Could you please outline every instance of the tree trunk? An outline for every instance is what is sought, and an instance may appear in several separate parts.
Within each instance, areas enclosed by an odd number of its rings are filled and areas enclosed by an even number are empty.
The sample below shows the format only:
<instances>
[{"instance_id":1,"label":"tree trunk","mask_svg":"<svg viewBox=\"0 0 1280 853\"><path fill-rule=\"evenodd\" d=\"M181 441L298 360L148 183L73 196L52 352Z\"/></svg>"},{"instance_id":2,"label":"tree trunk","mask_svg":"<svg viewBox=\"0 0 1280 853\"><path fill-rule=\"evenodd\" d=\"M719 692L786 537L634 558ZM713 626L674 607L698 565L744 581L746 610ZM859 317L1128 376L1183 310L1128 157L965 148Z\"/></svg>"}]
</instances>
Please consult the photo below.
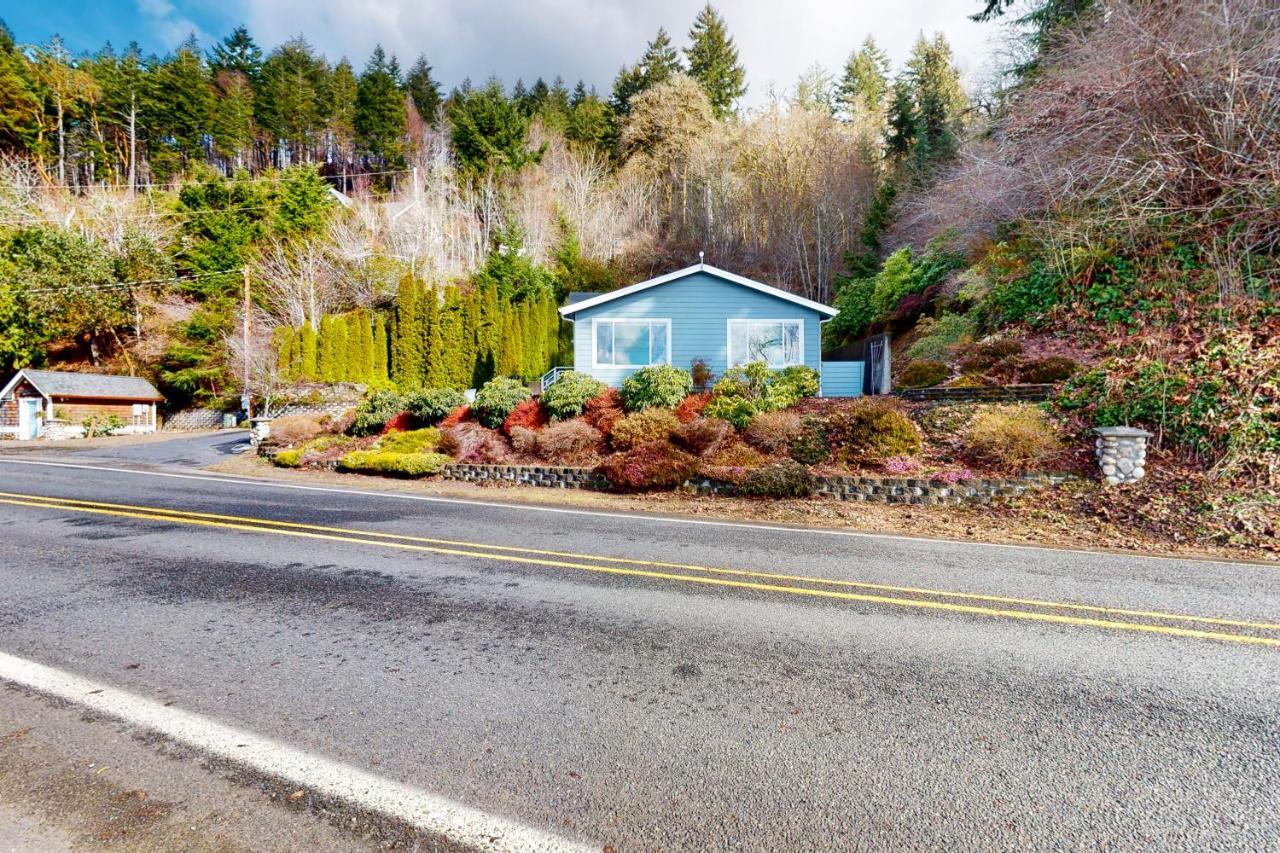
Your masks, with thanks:
<instances>
[{"instance_id":1,"label":"tree trunk","mask_svg":"<svg viewBox=\"0 0 1280 853\"><path fill-rule=\"evenodd\" d=\"M130 98L129 129L129 159L127 183L130 196L134 192L136 179L137 140L136 135L136 93L131 92Z\"/></svg>"}]
</instances>

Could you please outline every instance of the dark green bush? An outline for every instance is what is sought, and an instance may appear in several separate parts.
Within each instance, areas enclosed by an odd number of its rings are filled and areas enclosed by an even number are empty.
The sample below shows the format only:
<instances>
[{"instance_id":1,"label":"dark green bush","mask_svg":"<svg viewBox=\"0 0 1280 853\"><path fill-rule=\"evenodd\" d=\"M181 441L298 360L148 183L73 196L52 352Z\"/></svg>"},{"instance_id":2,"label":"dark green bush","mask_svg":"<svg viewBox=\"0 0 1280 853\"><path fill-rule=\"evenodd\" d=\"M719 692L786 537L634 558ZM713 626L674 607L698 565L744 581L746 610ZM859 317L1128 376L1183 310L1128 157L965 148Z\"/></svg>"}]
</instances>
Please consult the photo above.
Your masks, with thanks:
<instances>
[{"instance_id":1,"label":"dark green bush","mask_svg":"<svg viewBox=\"0 0 1280 853\"><path fill-rule=\"evenodd\" d=\"M801 420L798 431L790 443L790 456L794 461L807 465L816 465L827 461L831 455L830 439L824 423L818 417L808 416Z\"/></svg>"},{"instance_id":2,"label":"dark green bush","mask_svg":"<svg viewBox=\"0 0 1280 853\"><path fill-rule=\"evenodd\" d=\"M1021 381L1029 383L1055 383L1065 381L1080 370L1081 365L1071 358L1059 356L1052 356L1028 361L1019 367L1019 377Z\"/></svg>"},{"instance_id":3,"label":"dark green bush","mask_svg":"<svg viewBox=\"0 0 1280 853\"><path fill-rule=\"evenodd\" d=\"M531 398L528 387L519 380L508 377L495 377L484 384L479 390L472 406L477 418L483 425L492 429L499 429L507 417L520 403Z\"/></svg>"},{"instance_id":4,"label":"dark green bush","mask_svg":"<svg viewBox=\"0 0 1280 853\"><path fill-rule=\"evenodd\" d=\"M453 389L428 389L411 393L404 398L404 410L409 412L423 426L436 426L451 412L466 403L464 393Z\"/></svg>"},{"instance_id":5,"label":"dark green bush","mask_svg":"<svg viewBox=\"0 0 1280 853\"><path fill-rule=\"evenodd\" d=\"M543 391L539 401L553 421L567 420L583 413L587 402L605 390L605 384L588 375L573 370L561 375L559 379Z\"/></svg>"},{"instance_id":6,"label":"dark green bush","mask_svg":"<svg viewBox=\"0 0 1280 853\"><path fill-rule=\"evenodd\" d=\"M934 386L946 380L950 375L950 369L943 361L915 360L908 363L899 376L897 383L901 388L921 388Z\"/></svg>"},{"instance_id":7,"label":"dark green bush","mask_svg":"<svg viewBox=\"0 0 1280 853\"><path fill-rule=\"evenodd\" d=\"M355 418L351 428L351 434L359 436L370 435L380 432L388 420L405 410L405 402L402 396L392 390L374 390L356 407Z\"/></svg>"},{"instance_id":8,"label":"dark green bush","mask_svg":"<svg viewBox=\"0 0 1280 853\"><path fill-rule=\"evenodd\" d=\"M655 365L641 368L623 381L620 392L623 403L629 411L636 411L647 408L673 408L692 392L693 382L689 372L670 365Z\"/></svg>"},{"instance_id":9,"label":"dark green bush","mask_svg":"<svg viewBox=\"0 0 1280 853\"><path fill-rule=\"evenodd\" d=\"M749 472L738 487L738 493L749 496L778 498L811 496L815 490L815 479L804 465L791 461L773 463Z\"/></svg>"}]
</instances>

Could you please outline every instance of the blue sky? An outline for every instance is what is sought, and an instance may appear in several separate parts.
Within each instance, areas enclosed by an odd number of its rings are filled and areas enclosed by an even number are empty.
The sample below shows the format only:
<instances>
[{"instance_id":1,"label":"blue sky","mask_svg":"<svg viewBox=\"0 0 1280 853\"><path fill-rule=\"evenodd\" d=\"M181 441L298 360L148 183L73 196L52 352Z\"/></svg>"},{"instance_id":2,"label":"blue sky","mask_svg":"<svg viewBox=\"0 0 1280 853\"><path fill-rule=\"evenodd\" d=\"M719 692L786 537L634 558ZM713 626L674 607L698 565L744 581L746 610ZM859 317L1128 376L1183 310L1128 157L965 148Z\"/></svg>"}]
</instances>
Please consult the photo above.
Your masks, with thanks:
<instances>
[{"instance_id":1,"label":"blue sky","mask_svg":"<svg viewBox=\"0 0 1280 853\"><path fill-rule=\"evenodd\" d=\"M703 0L319 0L62 0L52 3L5 1L1 14L19 42L41 43L58 32L73 51L96 50L109 40L119 49L134 39L148 52L167 53L194 30L205 48L244 22L265 50L299 33L332 59L347 55L358 68L378 42L407 64L420 52L426 55L446 87L455 85L467 76L478 81L495 74L508 82L561 75L571 84L581 78L607 92L620 64L636 59L659 26L665 26L679 46ZM762 103L771 90L786 92L814 61L835 71L868 33L900 64L919 31L942 31L952 41L964 74L973 82L984 75L997 27L972 23L967 16L979 7L979 0L720 0L714 3L726 19L748 70L748 105Z\"/></svg>"}]
</instances>

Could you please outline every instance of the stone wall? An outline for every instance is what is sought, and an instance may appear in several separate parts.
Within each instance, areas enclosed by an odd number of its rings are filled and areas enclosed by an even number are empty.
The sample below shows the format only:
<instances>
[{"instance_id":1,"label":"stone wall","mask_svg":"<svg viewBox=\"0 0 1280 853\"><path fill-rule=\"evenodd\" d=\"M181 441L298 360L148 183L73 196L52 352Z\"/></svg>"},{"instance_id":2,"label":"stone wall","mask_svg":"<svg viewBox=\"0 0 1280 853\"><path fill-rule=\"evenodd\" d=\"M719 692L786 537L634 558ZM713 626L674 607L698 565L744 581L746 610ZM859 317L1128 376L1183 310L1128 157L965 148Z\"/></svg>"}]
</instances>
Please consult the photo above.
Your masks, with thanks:
<instances>
[{"instance_id":1,"label":"stone wall","mask_svg":"<svg viewBox=\"0 0 1280 853\"><path fill-rule=\"evenodd\" d=\"M174 413L164 419L162 429L166 431L186 431L220 429L223 424L223 412L209 409L186 409Z\"/></svg>"},{"instance_id":2,"label":"stone wall","mask_svg":"<svg viewBox=\"0 0 1280 853\"><path fill-rule=\"evenodd\" d=\"M935 504L987 504L998 498L1018 498L1033 490L1058 485L1072 478L1064 474L1038 474L1012 479L983 478L954 483L924 478L868 476L833 476L817 478L818 494L841 500L886 503ZM470 482L496 482L554 488L609 490L608 482L593 469L576 467L461 464L445 465L439 474L440 478ZM685 483L685 487L701 494L733 494L732 484L697 476Z\"/></svg>"},{"instance_id":3,"label":"stone wall","mask_svg":"<svg viewBox=\"0 0 1280 853\"><path fill-rule=\"evenodd\" d=\"M935 387L916 389L895 390L893 394L912 402L983 403L1016 402L1038 402L1046 400L1053 396L1056 386L1052 384L1024 384L1022 385L970 387Z\"/></svg>"}]
</instances>

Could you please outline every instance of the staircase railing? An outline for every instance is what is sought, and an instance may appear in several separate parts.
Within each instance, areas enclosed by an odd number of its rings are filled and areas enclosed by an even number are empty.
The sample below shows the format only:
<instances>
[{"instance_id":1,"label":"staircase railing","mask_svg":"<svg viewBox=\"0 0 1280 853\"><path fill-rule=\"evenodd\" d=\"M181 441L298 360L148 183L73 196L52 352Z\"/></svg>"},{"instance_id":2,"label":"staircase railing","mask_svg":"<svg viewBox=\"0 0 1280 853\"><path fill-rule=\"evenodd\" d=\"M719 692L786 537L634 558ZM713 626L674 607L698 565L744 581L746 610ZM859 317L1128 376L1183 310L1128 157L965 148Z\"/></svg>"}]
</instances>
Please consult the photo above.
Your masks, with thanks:
<instances>
[{"instance_id":1,"label":"staircase railing","mask_svg":"<svg viewBox=\"0 0 1280 853\"><path fill-rule=\"evenodd\" d=\"M540 383L540 392L545 390L557 381L566 373L572 371L573 368L569 366L558 366L552 368L541 376Z\"/></svg>"}]
</instances>

